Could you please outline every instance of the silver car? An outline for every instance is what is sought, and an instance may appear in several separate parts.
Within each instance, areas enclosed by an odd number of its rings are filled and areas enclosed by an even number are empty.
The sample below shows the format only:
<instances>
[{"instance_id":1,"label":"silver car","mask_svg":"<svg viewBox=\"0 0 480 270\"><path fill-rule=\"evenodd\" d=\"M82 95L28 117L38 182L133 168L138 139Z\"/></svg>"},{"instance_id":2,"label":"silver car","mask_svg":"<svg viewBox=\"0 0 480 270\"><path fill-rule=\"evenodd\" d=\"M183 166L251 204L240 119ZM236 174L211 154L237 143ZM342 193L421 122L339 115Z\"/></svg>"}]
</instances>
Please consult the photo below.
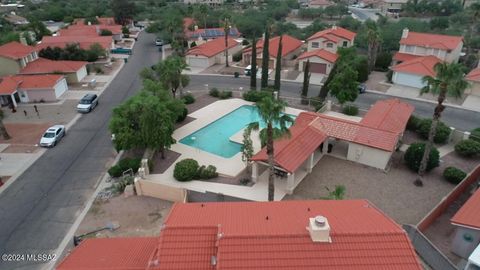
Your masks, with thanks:
<instances>
[{"instance_id":1,"label":"silver car","mask_svg":"<svg viewBox=\"0 0 480 270\"><path fill-rule=\"evenodd\" d=\"M77 106L77 111L83 113L87 113L94 109L98 104L98 96L95 94L87 94L80 100L78 105Z\"/></svg>"},{"instance_id":2,"label":"silver car","mask_svg":"<svg viewBox=\"0 0 480 270\"><path fill-rule=\"evenodd\" d=\"M40 141L40 146L45 147L53 147L66 135L66 131L64 126L62 125L56 125L47 129L47 130L43 135Z\"/></svg>"}]
</instances>

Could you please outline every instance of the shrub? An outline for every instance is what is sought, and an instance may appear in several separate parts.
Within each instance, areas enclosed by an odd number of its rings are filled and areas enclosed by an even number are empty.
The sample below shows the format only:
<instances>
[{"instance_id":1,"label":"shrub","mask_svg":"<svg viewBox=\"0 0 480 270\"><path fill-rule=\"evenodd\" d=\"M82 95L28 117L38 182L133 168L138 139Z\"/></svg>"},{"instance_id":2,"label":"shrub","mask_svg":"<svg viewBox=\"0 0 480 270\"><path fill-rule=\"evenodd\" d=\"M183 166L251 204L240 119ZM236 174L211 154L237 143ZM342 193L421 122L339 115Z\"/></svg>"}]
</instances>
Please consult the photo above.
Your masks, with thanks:
<instances>
[{"instance_id":1,"label":"shrub","mask_svg":"<svg viewBox=\"0 0 480 270\"><path fill-rule=\"evenodd\" d=\"M368 60L366 56L360 56L356 58L354 65L355 65L355 69L358 73L357 81L360 82L364 82L368 80L369 73L368 66Z\"/></svg>"},{"instance_id":2,"label":"shrub","mask_svg":"<svg viewBox=\"0 0 480 270\"><path fill-rule=\"evenodd\" d=\"M178 117L176 122L178 123L183 122L186 118L188 114L188 110L185 106L182 113L183 114Z\"/></svg>"},{"instance_id":3,"label":"shrub","mask_svg":"<svg viewBox=\"0 0 480 270\"><path fill-rule=\"evenodd\" d=\"M246 91L243 95L243 98L247 101L253 102L257 102L267 96L271 96L273 94L269 91L261 91L251 90L247 92Z\"/></svg>"},{"instance_id":4,"label":"shrub","mask_svg":"<svg viewBox=\"0 0 480 270\"><path fill-rule=\"evenodd\" d=\"M97 66L94 68L96 73L99 74L103 74L104 73L102 68Z\"/></svg>"},{"instance_id":5,"label":"shrub","mask_svg":"<svg viewBox=\"0 0 480 270\"><path fill-rule=\"evenodd\" d=\"M434 142L440 144L446 143L450 135L451 131L451 129L446 125L442 122L439 122L437 127L436 130L436 134L434 138ZM424 139L428 139L428 136L430 129L432 121L431 119L422 119L419 124L418 127L417 131Z\"/></svg>"},{"instance_id":6,"label":"shrub","mask_svg":"<svg viewBox=\"0 0 480 270\"><path fill-rule=\"evenodd\" d=\"M134 173L138 172L141 162L141 158L125 158L121 160L120 160L118 164L118 165L122 170L123 173L125 171L131 168Z\"/></svg>"},{"instance_id":7,"label":"shrub","mask_svg":"<svg viewBox=\"0 0 480 270\"><path fill-rule=\"evenodd\" d=\"M191 94L187 94L182 97L182 98L185 104L191 104L195 102L195 99L193 95Z\"/></svg>"},{"instance_id":8,"label":"shrub","mask_svg":"<svg viewBox=\"0 0 480 270\"><path fill-rule=\"evenodd\" d=\"M242 40L242 45L245 46L249 45L250 44L248 40L247 39L243 39L245 40Z\"/></svg>"},{"instance_id":9,"label":"shrub","mask_svg":"<svg viewBox=\"0 0 480 270\"><path fill-rule=\"evenodd\" d=\"M197 46L196 42L194 41L190 44L190 48L193 48Z\"/></svg>"},{"instance_id":10,"label":"shrub","mask_svg":"<svg viewBox=\"0 0 480 270\"><path fill-rule=\"evenodd\" d=\"M111 36L113 35L112 31L111 31L107 29L101 29L100 32L100 36Z\"/></svg>"},{"instance_id":11,"label":"shrub","mask_svg":"<svg viewBox=\"0 0 480 270\"><path fill-rule=\"evenodd\" d=\"M388 83L392 83L393 72L392 70L388 70L386 74L387 81Z\"/></svg>"},{"instance_id":12,"label":"shrub","mask_svg":"<svg viewBox=\"0 0 480 270\"><path fill-rule=\"evenodd\" d=\"M241 75L240 74L239 72L234 72L234 77L237 78Z\"/></svg>"},{"instance_id":13,"label":"shrub","mask_svg":"<svg viewBox=\"0 0 480 270\"><path fill-rule=\"evenodd\" d=\"M457 184L461 182L467 175L465 172L455 167L448 167L444 170L443 174L444 178L449 182L453 184Z\"/></svg>"},{"instance_id":14,"label":"shrub","mask_svg":"<svg viewBox=\"0 0 480 270\"><path fill-rule=\"evenodd\" d=\"M357 106L353 105L348 105L343 107L342 112L347 115L354 116L358 115L359 109Z\"/></svg>"},{"instance_id":15,"label":"shrub","mask_svg":"<svg viewBox=\"0 0 480 270\"><path fill-rule=\"evenodd\" d=\"M409 146L404 156L405 161L407 166L414 172L418 172L423 155L425 151L425 143L414 143ZM432 147L429 157L426 170L429 171L434 168L439 166L439 161L440 157L439 152L435 147Z\"/></svg>"},{"instance_id":16,"label":"shrub","mask_svg":"<svg viewBox=\"0 0 480 270\"><path fill-rule=\"evenodd\" d=\"M480 154L480 142L470 139L466 139L468 140L463 140L456 144L455 146L455 150L459 155L467 157L472 157Z\"/></svg>"},{"instance_id":17,"label":"shrub","mask_svg":"<svg viewBox=\"0 0 480 270\"><path fill-rule=\"evenodd\" d=\"M199 167L197 171L194 179L209 179L214 178L218 176L218 174L216 171L216 167L212 165L205 166L203 165Z\"/></svg>"},{"instance_id":18,"label":"shrub","mask_svg":"<svg viewBox=\"0 0 480 270\"><path fill-rule=\"evenodd\" d=\"M418 129L420 122L422 119L414 115L411 115L407 123L406 128L407 130L416 131Z\"/></svg>"},{"instance_id":19,"label":"shrub","mask_svg":"<svg viewBox=\"0 0 480 270\"><path fill-rule=\"evenodd\" d=\"M375 70L382 71L387 71L392 61L392 54L389 52L380 52L377 56L375 64Z\"/></svg>"},{"instance_id":20,"label":"shrub","mask_svg":"<svg viewBox=\"0 0 480 270\"><path fill-rule=\"evenodd\" d=\"M232 59L234 62L238 62L242 60L243 58L242 59L243 55L242 57L242 51L240 51L238 52L234 54L233 53Z\"/></svg>"},{"instance_id":21,"label":"shrub","mask_svg":"<svg viewBox=\"0 0 480 270\"><path fill-rule=\"evenodd\" d=\"M470 139L474 140L480 143L480 128L477 128L472 130L470 135L469 138Z\"/></svg>"},{"instance_id":22,"label":"shrub","mask_svg":"<svg viewBox=\"0 0 480 270\"><path fill-rule=\"evenodd\" d=\"M227 99L232 97L232 91L222 91L220 92L218 97L221 99Z\"/></svg>"},{"instance_id":23,"label":"shrub","mask_svg":"<svg viewBox=\"0 0 480 270\"><path fill-rule=\"evenodd\" d=\"M123 171L119 165L115 165L113 166L108 170L108 174L112 177L120 177L122 175Z\"/></svg>"},{"instance_id":24,"label":"shrub","mask_svg":"<svg viewBox=\"0 0 480 270\"><path fill-rule=\"evenodd\" d=\"M196 177L199 166L197 161L193 159L185 159L176 163L174 169L174 177L176 180L184 182L185 181L189 181L195 178Z\"/></svg>"},{"instance_id":25,"label":"shrub","mask_svg":"<svg viewBox=\"0 0 480 270\"><path fill-rule=\"evenodd\" d=\"M214 87L215 88L213 88L209 91L209 95L213 97L218 97L220 92L219 91L218 89Z\"/></svg>"}]
</instances>

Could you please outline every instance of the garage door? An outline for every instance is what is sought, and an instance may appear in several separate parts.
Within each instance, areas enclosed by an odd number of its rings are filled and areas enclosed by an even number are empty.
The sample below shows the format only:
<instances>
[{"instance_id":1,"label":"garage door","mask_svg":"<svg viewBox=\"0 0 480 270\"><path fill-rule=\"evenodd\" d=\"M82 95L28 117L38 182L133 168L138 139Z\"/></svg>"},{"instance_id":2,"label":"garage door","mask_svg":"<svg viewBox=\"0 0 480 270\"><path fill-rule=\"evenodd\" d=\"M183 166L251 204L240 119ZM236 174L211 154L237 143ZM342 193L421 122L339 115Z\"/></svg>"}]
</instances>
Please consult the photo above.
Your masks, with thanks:
<instances>
[{"instance_id":1,"label":"garage door","mask_svg":"<svg viewBox=\"0 0 480 270\"><path fill-rule=\"evenodd\" d=\"M188 65L192 67L205 67L205 68L209 66L208 62L208 58L203 58L189 57L188 60Z\"/></svg>"},{"instance_id":2,"label":"garage door","mask_svg":"<svg viewBox=\"0 0 480 270\"><path fill-rule=\"evenodd\" d=\"M310 62L310 72L313 73L317 73L326 74L327 66L327 64L319 63L314 63ZM306 62L304 62L304 67L303 71L305 68L305 66Z\"/></svg>"},{"instance_id":3,"label":"garage door","mask_svg":"<svg viewBox=\"0 0 480 270\"><path fill-rule=\"evenodd\" d=\"M396 84L412 87L417 88L422 88L424 87L424 83L422 81L422 76L418 75L411 74L405 73L398 73L396 71L393 77L393 82Z\"/></svg>"}]
</instances>

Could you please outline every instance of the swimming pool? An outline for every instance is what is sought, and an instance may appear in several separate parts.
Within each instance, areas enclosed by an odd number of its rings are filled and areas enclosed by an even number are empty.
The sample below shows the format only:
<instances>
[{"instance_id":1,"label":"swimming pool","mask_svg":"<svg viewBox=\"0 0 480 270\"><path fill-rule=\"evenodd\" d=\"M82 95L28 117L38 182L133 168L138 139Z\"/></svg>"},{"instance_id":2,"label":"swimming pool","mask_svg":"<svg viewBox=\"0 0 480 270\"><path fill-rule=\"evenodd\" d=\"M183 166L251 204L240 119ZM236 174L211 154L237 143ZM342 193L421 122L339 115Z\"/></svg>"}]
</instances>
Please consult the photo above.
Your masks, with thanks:
<instances>
[{"instance_id":1,"label":"swimming pool","mask_svg":"<svg viewBox=\"0 0 480 270\"><path fill-rule=\"evenodd\" d=\"M191 134L181 139L180 143L229 159L241 151L242 144L230 141L230 137L234 135L244 128L249 124L253 122L260 122L260 129L264 128L267 125L261 120L256 107L249 105L243 105L235 110ZM296 116L289 115L294 119Z\"/></svg>"}]
</instances>

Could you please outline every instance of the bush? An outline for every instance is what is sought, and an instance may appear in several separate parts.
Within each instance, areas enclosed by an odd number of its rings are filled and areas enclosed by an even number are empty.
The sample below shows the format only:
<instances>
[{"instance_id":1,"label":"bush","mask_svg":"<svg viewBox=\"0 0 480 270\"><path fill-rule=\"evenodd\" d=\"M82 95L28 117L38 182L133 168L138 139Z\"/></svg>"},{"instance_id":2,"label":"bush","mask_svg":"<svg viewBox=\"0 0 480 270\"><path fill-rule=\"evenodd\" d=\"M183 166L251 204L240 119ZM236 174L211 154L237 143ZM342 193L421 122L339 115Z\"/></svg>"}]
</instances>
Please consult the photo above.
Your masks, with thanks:
<instances>
[{"instance_id":1,"label":"bush","mask_svg":"<svg viewBox=\"0 0 480 270\"><path fill-rule=\"evenodd\" d=\"M261 91L251 90L249 91L244 93L243 96L244 100L252 102L257 102L267 96L271 96L273 94L269 91Z\"/></svg>"},{"instance_id":2,"label":"bush","mask_svg":"<svg viewBox=\"0 0 480 270\"><path fill-rule=\"evenodd\" d=\"M367 57L363 56L360 56L356 58L355 63L355 69L358 73L357 81L360 82L364 82L368 80L369 73L368 66L368 61Z\"/></svg>"},{"instance_id":3,"label":"bush","mask_svg":"<svg viewBox=\"0 0 480 270\"><path fill-rule=\"evenodd\" d=\"M475 128L477 129L472 130L470 135L469 138L470 139L471 139L480 143L480 128Z\"/></svg>"},{"instance_id":4,"label":"bush","mask_svg":"<svg viewBox=\"0 0 480 270\"><path fill-rule=\"evenodd\" d=\"M203 165L199 167L197 171L194 179L209 179L213 178L218 177L218 173L216 171L216 167L212 165L208 165L207 167Z\"/></svg>"},{"instance_id":5,"label":"bush","mask_svg":"<svg viewBox=\"0 0 480 270\"><path fill-rule=\"evenodd\" d=\"M453 184L457 184L461 182L467 175L465 172L455 167L448 167L444 170L443 174L444 178L449 182Z\"/></svg>"},{"instance_id":6,"label":"bush","mask_svg":"<svg viewBox=\"0 0 480 270\"><path fill-rule=\"evenodd\" d=\"M219 91L217 88L213 88L209 91L209 95L213 97L218 97L220 92Z\"/></svg>"},{"instance_id":7,"label":"bush","mask_svg":"<svg viewBox=\"0 0 480 270\"><path fill-rule=\"evenodd\" d=\"M233 53L232 59L234 62L238 62L242 60L243 59L242 52L243 51L240 51L238 52L234 54Z\"/></svg>"},{"instance_id":8,"label":"bush","mask_svg":"<svg viewBox=\"0 0 480 270\"><path fill-rule=\"evenodd\" d=\"M193 48L197 46L196 42L194 41L190 44L190 48Z\"/></svg>"},{"instance_id":9,"label":"bush","mask_svg":"<svg viewBox=\"0 0 480 270\"><path fill-rule=\"evenodd\" d=\"M197 161L193 159L185 159L176 163L174 169L174 177L176 180L184 182L185 181L189 181L195 178L196 177L199 166Z\"/></svg>"},{"instance_id":10,"label":"bush","mask_svg":"<svg viewBox=\"0 0 480 270\"><path fill-rule=\"evenodd\" d=\"M245 46L249 45L250 44L248 40L247 39L243 39L245 40L242 40L242 45Z\"/></svg>"},{"instance_id":11,"label":"bush","mask_svg":"<svg viewBox=\"0 0 480 270\"><path fill-rule=\"evenodd\" d=\"M434 142L438 144L441 144L446 143L450 135L451 131L451 129L446 125L443 122L439 122L437 127L436 130L436 134L434 138ZM428 136L430 129L432 121L431 119L422 119L419 124L418 127L417 131L424 139L428 139Z\"/></svg>"},{"instance_id":12,"label":"bush","mask_svg":"<svg viewBox=\"0 0 480 270\"><path fill-rule=\"evenodd\" d=\"M111 36L113 35L112 31L105 29L101 29L100 32L100 36Z\"/></svg>"},{"instance_id":13,"label":"bush","mask_svg":"<svg viewBox=\"0 0 480 270\"><path fill-rule=\"evenodd\" d=\"M186 118L188 114L188 110L185 106L182 113L183 114L178 117L176 122L178 123L183 122Z\"/></svg>"},{"instance_id":14,"label":"bush","mask_svg":"<svg viewBox=\"0 0 480 270\"><path fill-rule=\"evenodd\" d=\"M407 123L406 128L407 130L416 131L418 129L420 122L422 119L414 115L411 115Z\"/></svg>"},{"instance_id":15,"label":"bush","mask_svg":"<svg viewBox=\"0 0 480 270\"><path fill-rule=\"evenodd\" d=\"M342 110L343 114L350 115L350 116L354 116L358 115L359 109L357 106L353 105L347 105L345 106L344 106Z\"/></svg>"},{"instance_id":16,"label":"bush","mask_svg":"<svg viewBox=\"0 0 480 270\"><path fill-rule=\"evenodd\" d=\"M187 94L182 97L182 98L185 104L191 104L195 102L195 99L193 95L191 94Z\"/></svg>"},{"instance_id":17,"label":"bush","mask_svg":"<svg viewBox=\"0 0 480 270\"><path fill-rule=\"evenodd\" d=\"M237 78L241 75L240 74L239 72L234 72L234 77Z\"/></svg>"},{"instance_id":18,"label":"bush","mask_svg":"<svg viewBox=\"0 0 480 270\"><path fill-rule=\"evenodd\" d=\"M409 146L404 156L405 161L407 166L414 172L418 172L423 155L425 151L425 143L414 143ZM440 157L439 152L435 147L432 147L429 158L426 170L429 171L434 168L439 166L439 161Z\"/></svg>"},{"instance_id":19,"label":"bush","mask_svg":"<svg viewBox=\"0 0 480 270\"><path fill-rule=\"evenodd\" d=\"M123 171L119 165L115 165L113 166L108 170L108 174L112 177L120 177L122 175Z\"/></svg>"},{"instance_id":20,"label":"bush","mask_svg":"<svg viewBox=\"0 0 480 270\"><path fill-rule=\"evenodd\" d=\"M382 71L382 72L387 71L392 61L392 54L389 52L382 52L377 55L377 56L375 64L375 70Z\"/></svg>"},{"instance_id":21,"label":"bush","mask_svg":"<svg viewBox=\"0 0 480 270\"><path fill-rule=\"evenodd\" d=\"M392 83L393 72L392 70L388 70L386 74L387 81L388 83Z\"/></svg>"},{"instance_id":22,"label":"bush","mask_svg":"<svg viewBox=\"0 0 480 270\"><path fill-rule=\"evenodd\" d=\"M134 173L138 172L141 162L141 158L124 158L118 162L118 166L122 169L122 172L126 171L131 168Z\"/></svg>"},{"instance_id":23,"label":"bush","mask_svg":"<svg viewBox=\"0 0 480 270\"><path fill-rule=\"evenodd\" d=\"M480 154L480 142L470 139L466 139L468 140L463 140L456 144L455 146L455 150L459 155L467 157L472 157Z\"/></svg>"},{"instance_id":24,"label":"bush","mask_svg":"<svg viewBox=\"0 0 480 270\"><path fill-rule=\"evenodd\" d=\"M222 91L220 92L218 97L221 99L227 99L232 97L232 91Z\"/></svg>"}]
</instances>

